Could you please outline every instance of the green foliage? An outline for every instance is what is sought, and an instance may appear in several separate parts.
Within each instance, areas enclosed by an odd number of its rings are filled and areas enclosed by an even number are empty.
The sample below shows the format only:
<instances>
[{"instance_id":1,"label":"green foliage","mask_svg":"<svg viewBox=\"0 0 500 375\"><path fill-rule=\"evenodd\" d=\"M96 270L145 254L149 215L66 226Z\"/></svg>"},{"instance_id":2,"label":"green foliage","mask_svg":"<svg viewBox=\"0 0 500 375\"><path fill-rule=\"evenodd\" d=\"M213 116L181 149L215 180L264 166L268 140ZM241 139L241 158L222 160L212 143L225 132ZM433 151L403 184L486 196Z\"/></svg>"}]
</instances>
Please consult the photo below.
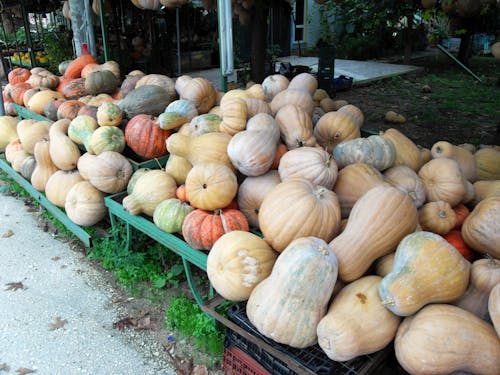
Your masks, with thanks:
<instances>
[{"instance_id":1,"label":"green foliage","mask_svg":"<svg viewBox=\"0 0 500 375\"><path fill-rule=\"evenodd\" d=\"M42 45L46 52L50 62L49 69L54 73L58 73L58 65L63 61L71 59L73 55L73 50L70 42L68 44L68 40L65 34L53 32L43 34Z\"/></svg>"},{"instance_id":2,"label":"green foliage","mask_svg":"<svg viewBox=\"0 0 500 375\"><path fill-rule=\"evenodd\" d=\"M29 192L24 189L21 185L11 178L2 170L0 170L0 181L4 181L6 184L8 193L14 196L24 198L31 198L31 196ZM35 206L39 206L39 203L33 199L33 203Z\"/></svg>"},{"instance_id":3,"label":"green foliage","mask_svg":"<svg viewBox=\"0 0 500 375\"><path fill-rule=\"evenodd\" d=\"M216 355L221 355L223 351L223 345L225 334L225 330L215 323L213 319L204 313L196 302L187 298L184 294L171 298L165 315L167 328L174 329L186 337L191 337L195 346L200 349ZM226 302L218 307L218 311L224 314L231 302Z\"/></svg>"}]
</instances>

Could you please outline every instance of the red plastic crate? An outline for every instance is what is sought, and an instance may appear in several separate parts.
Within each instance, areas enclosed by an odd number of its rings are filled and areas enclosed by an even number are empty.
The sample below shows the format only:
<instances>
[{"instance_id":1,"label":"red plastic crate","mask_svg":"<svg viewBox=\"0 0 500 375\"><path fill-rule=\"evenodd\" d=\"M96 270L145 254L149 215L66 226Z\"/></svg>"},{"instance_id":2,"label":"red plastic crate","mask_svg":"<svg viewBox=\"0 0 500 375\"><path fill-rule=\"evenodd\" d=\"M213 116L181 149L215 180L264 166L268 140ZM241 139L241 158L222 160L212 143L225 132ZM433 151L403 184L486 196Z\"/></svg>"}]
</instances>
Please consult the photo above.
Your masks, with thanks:
<instances>
[{"instance_id":1,"label":"red plastic crate","mask_svg":"<svg viewBox=\"0 0 500 375\"><path fill-rule=\"evenodd\" d=\"M267 371L252 358L247 354L235 346L232 346L224 349L223 358L223 367L225 375L269 375L271 374Z\"/></svg>"}]
</instances>

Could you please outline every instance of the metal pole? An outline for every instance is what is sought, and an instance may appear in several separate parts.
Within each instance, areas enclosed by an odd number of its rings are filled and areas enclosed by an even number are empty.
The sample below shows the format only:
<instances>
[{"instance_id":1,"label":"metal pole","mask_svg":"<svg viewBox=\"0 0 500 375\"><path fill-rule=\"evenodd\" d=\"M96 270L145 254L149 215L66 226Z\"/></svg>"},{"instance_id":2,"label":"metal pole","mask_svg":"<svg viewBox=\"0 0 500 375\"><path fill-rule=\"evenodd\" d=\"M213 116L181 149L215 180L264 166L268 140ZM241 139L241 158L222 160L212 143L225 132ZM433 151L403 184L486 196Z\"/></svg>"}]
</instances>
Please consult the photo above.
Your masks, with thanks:
<instances>
[{"instance_id":1,"label":"metal pole","mask_svg":"<svg viewBox=\"0 0 500 375\"><path fill-rule=\"evenodd\" d=\"M104 18L103 0L99 0L99 7L100 5L99 14L100 21L102 36L103 49L104 55L104 59L106 63L109 59L109 49L107 36L107 32L105 23Z\"/></svg>"},{"instance_id":2,"label":"metal pole","mask_svg":"<svg viewBox=\"0 0 500 375\"><path fill-rule=\"evenodd\" d=\"M180 36L179 13L179 9L177 6L176 11L176 31L177 37L176 35L177 49L177 73L179 77L181 74L181 59L180 40Z\"/></svg>"},{"instance_id":3,"label":"metal pole","mask_svg":"<svg viewBox=\"0 0 500 375\"><path fill-rule=\"evenodd\" d=\"M443 47L439 44L437 44L436 47L451 59L455 62L467 72L471 75L477 80L481 83L482 83L482 80L467 67L461 62L453 55Z\"/></svg>"},{"instance_id":4,"label":"metal pole","mask_svg":"<svg viewBox=\"0 0 500 375\"><path fill-rule=\"evenodd\" d=\"M95 37L94 33L93 22L92 10L88 0L85 0L85 15L88 44L90 49L91 56L97 56L96 49Z\"/></svg>"},{"instance_id":5,"label":"metal pole","mask_svg":"<svg viewBox=\"0 0 500 375\"><path fill-rule=\"evenodd\" d=\"M223 70L222 62L224 57L223 51L223 47L221 41L222 40L221 36L223 31L222 28L223 8L223 4L224 0L217 0L217 5L218 27L219 44L220 66L220 73L221 91L223 92L227 92L227 78L224 73Z\"/></svg>"},{"instance_id":6,"label":"metal pole","mask_svg":"<svg viewBox=\"0 0 500 375\"><path fill-rule=\"evenodd\" d=\"M31 36L30 27L29 22L24 3L24 0L20 0L22 15L25 29L26 39L28 50L30 54L30 59L32 68L36 66L36 62Z\"/></svg>"}]
</instances>

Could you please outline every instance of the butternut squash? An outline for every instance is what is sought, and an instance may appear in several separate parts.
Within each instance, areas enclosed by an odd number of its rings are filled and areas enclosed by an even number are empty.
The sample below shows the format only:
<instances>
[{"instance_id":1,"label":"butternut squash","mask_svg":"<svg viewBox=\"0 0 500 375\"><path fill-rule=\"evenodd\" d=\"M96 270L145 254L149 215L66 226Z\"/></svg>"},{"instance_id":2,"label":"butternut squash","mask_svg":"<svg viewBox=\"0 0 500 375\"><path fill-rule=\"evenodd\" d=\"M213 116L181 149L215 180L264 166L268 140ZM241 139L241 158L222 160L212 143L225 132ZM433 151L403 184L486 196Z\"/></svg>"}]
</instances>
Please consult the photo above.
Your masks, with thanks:
<instances>
[{"instance_id":1,"label":"butternut squash","mask_svg":"<svg viewBox=\"0 0 500 375\"><path fill-rule=\"evenodd\" d=\"M55 165L61 170L69 171L75 169L79 158L81 155L79 148L67 135L68 128L71 120L67 119L63 119L58 121L51 125L49 132L50 146L49 150L51 158Z\"/></svg>"},{"instance_id":2,"label":"butternut squash","mask_svg":"<svg viewBox=\"0 0 500 375\"><path fill-rule=\"evenodd\" d=\"M468 150L464 148L456 146L448 142L444 141L441 141L434 144L431 149L432 157L435 158L449 158L454 159L458 163L461 170L465 178L471 182L476 181L477 177L477 171L476 162L473 154Z\"/></svg>"},{"instance_id":3,"label":"butternut squash","mask_svg":"<svg viewBox=\"0 0 500 375\"><path fill-rule=\"evenodd\" d=\"M51 175L55 173L58 169L51 160L49 150L50 144L48 140L42 140L37 142L34 148L34 155L36 162L36 166L31 176L31 183L35 189L41 192L45 192L45 187Z\"/></svg>"}]
</instances>

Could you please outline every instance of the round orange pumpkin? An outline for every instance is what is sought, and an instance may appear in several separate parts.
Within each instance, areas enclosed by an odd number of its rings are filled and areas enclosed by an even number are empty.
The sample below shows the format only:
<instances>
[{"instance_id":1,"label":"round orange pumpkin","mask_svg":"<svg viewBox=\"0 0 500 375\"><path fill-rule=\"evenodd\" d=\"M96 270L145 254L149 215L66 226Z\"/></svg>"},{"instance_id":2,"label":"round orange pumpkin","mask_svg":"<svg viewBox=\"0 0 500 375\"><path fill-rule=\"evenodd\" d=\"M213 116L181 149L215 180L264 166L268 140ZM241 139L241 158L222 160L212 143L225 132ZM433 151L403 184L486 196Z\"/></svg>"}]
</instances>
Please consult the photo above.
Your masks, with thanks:
<instances>
[{"instance_id":1,"label":"round orange pumpkin","mask_svg":"<svg viewBox=\"0 0 500 375\"><path fill-rule=\"evenodd\" d=\"M26 81L30 78L31 74L30 70L23 68L16 68L14 69L8 73L8 81L9 83L15 85L13 84L21 83Z\"/></svg>"},{"instance_id":2,"label":"round orange pumpkin","mask_svg":"<svg viewBox=\"0 0 500 375\"><path fill-rule=\"evenodd\" d=\"M146 114L139 114L130 119L125 128L125 139L128 146L140 157L146 159L153 159L167 154L166 141L171 134L170 130L165 130L160 128L157 118Z\"/></svg>"}]
</instances>

